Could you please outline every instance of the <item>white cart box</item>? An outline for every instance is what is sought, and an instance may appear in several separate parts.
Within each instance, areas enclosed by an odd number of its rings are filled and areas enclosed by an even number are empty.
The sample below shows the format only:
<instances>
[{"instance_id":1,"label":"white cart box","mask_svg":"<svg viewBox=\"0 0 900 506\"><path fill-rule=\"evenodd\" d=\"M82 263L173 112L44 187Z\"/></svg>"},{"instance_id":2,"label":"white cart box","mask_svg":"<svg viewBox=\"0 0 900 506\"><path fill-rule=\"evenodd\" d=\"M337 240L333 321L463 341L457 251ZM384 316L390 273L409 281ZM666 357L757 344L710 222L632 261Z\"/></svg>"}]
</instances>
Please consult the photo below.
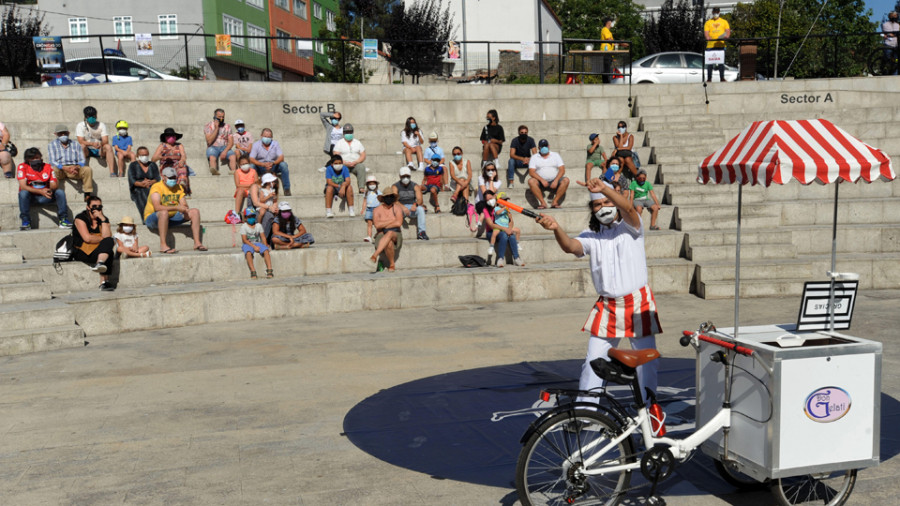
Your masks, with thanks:
<instances>
[{"instance_id":1,"label":"white cart box","mask_svg":"<svg viewBox=\"0 0 900 506\"><path fill-rule=\"evenodd\" d=\"M740 327L738 343L755 351L765 367L752 358L739 355L734 358L732 397L732 423L727 444L728 458L737 461L739 471L758 480L870 467L879 464L881 369L882 344L835 332L794 333L795 324ZM709 355L723 348L701 342L697 371L697 425L701 426L714 416L721 407L724 399L724 366L711 361ZM720 461L725 453L723 431L719 432L702 445L702 452ZM733 338L733 328L707 333L712 337Z\"/></svg>"}]
</instances>

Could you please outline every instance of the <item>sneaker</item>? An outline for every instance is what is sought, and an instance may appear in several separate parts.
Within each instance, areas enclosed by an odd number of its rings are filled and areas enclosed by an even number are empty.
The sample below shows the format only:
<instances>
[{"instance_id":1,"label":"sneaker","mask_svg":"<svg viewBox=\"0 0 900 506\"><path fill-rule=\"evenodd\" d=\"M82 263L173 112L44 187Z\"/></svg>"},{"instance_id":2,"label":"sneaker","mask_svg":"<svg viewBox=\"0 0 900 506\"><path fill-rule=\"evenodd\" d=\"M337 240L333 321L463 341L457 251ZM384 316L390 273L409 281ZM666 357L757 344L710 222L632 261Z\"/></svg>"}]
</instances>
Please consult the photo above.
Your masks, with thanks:
<instances>
[{"instance_id":1,"label":"sneaker","mask_svg":"<svg viewBox=\"0 0 900 506\"><path fill-rule=\"evenodd\" d=\"M24 231L31 230L31 226L29 221L22 221L22 222L20 226L20 230Z\"/></svg>"},{"instance_id":2,"label":"sneaker","mask_svg":"<svg viewBox=\"0 0 900 506\"><path fill-rule=\"evenodd\" d=\"M413 171L419 170L415 163L413 162L409 162L408 165L409 169Z\"/></svg>"},{"instance_id":3,"label":"sneaker","mask_svg":"<svg viewBox=\"0 0 900 506\"><path fill-rule=\"evenodd\" d=\"M488 256L493 256L495 253L495 248L494 250L493 246L490 246L487 253Z\"/></svg>"},{"instance_id":4,"label":"sneaker","mask_svg":"<svg viewBox=\"0 0 900 506\"><path fill-rule=\"evenodd\" d=\"M327 209L326 212L326 218L334 218L334 215L331 209Z\"/></svg>"},{"instance_id":5,"label":"sneaker","mask_svg":"<svg viewBox=\"0 0 900 506\"><path fill-rule=\"evenodd\" d=\"M68 219L63 218L59 220L59 228L62 229L72 229L73 225Z\"/></svg>"},{"instance_id":6,"label":"sneaker","mask_svg":"<svg viewBox=\"0 0 900 506\"><path fill-rule=\"evenodd\" d=\"M350 206L349 208L348 206L348 215L351 217L355 217L356 215L354 207Z\"/></svg>"},{"instance_id":7,"label":"sneaker","mask_svg":"<svg viewBox=\"0 0 900 506\"><path fill-rule=\"evenodd\" d=\"M116 173L110 173L109 176L110 177L114 178L118 177Z\"/></svg>"},{"instance_id":8,"label":"sneaker","mask_svg":"<svg viewBox=\"0 0 900 506\"><path fill-rule=\"evenodd\" d=\"M291 196L291 190L289 188L285 188L284 191L284 195L287 196Z\"/></svg>"},{"instance_id":9,"label":"sneaker","mask_svg":"<svg viewBox=\"0 0 900 506\"><path fill-rule=\"evenodd\" d=\"M322 166L324 167L317 168L318 172L322 173L326 172L326 167Z\"/></svg>"},{"instance_id":10,"label":"sneaker","mask_svg":"<svg viewBox=\"0 0 900 506\"><path fill-rule=\"evenodd\" d=\"M524 262L525 261L522 261L520 257L516 257L515 259L514 257L514 263L516 266L520 266L520 267L525 265Z\"/></svg>"},{"instance_id":11,"label":"sneaker","mask_svg":"<svg viewBox=\"0 0 900 506\"><path fill-rule=\"evenodd\" d=\"M429 240L429 238L426 233L425 231L420 231L417 236L417 239L420 240Z\"/></svg>"},{"instance_id":12,"label":"sneaker","mask_svg":"<svg viewBox=\"0 0 900 506\"><path fill-rule=\"evenodd\" d=\"M101 274L103 274L107 272L107 267L105 264L97 262L93 267L92 265L91 270L97 272Z\"/></svg>"},{"instance_id":13,"label":"sneaker","mask_svg":"<svg viewBox=\"0 0 900 506\"><path fill-rule=\"evenodd\" d=\"M100 290L103 291L113 291L116 289L107 281L103 281L99 286Z\"/></svg>"},{"instance_id":14,"label":"sneaker","mask_svg":"<svg viewBox=\"0 0 900 506\"><path fill-rule=\"evenodd\" d=\"M423 171L424 171L426 167L426 164L423 162L419 162L418 169L416 170Z\"/></svg>"},{"instance_id":15,"label":"sneaker","mask_svg":"<svg viewBox=\"0 0 900 506\"><path fill-rule=\"evenodd\" d=\"M211 167L210 170L211 175L217 176L221 174L220 173L217 167Z\"/></svg>"},{"instance_id":16,"label":"sneaker","mask_svg":"<svg viewBox=\"0 0 900 506\"><path fill-rule=\"evenodd\" d=\"M363 240L364 242L371 243L372 241L372 240L371 236L366 236Z\"/></svg>"},{"instance_id":17,"label":"sneaker","mask_svg":"<svg viewBox=\"0 0 900 506\"><path fill-rule=\"evenodd\" d=\"M498 268L503 268L505 265L505 261L503 258L499 258L496 265Z\"/></svg>"},{"instance_id":18,"label":"sneaker","mask_svg":"<svg viewBox=\"0 0 900 506\"><path fill-rule=\"evenodd\" d=\"M507 189L513 189L514 187L514 183L507 183Z\"/></svg>"}]
</instances>

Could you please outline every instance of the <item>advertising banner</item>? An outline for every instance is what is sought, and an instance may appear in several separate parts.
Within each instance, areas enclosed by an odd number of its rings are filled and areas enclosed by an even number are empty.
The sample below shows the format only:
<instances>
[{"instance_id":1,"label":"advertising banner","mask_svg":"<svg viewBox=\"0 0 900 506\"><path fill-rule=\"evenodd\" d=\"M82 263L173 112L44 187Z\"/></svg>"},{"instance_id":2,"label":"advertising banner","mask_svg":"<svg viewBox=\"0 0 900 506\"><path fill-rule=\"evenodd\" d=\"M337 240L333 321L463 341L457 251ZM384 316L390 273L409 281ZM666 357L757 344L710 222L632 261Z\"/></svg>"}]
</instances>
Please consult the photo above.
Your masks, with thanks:
<instances>
[{"instance_id":1,"label":"advertising banner","mask_svg":"<svg viewBox=\"0 0 900 506\"><path fill-rule=\"evenodd\" d=\"M215 37L216 55L223 56L232 56L232 49L231 36L228 34L216 34Z\"/></svg>"},{"instance_id":2,"label":"advertising banner","mask_svg":"<svg viewBox=\"0 0 900 506\"><path fill-rule=\"evenodd\" d=\"M135 35L137 55L142 56L153 56L152 37L150 33L139 33Z\"/></svg>"},{"instance_id":3,"label":"advertising banner","mask_svg":"<svg viewBox=\"0 0 900 506\"><path fill-rule=\"evenodd\" d=\"M40 70L44 71L57 70L61 70L65 68L65 60L63 52L61 37L57 36L34 36L33 41L37 64Z\"/></svg>"}]
</instances>

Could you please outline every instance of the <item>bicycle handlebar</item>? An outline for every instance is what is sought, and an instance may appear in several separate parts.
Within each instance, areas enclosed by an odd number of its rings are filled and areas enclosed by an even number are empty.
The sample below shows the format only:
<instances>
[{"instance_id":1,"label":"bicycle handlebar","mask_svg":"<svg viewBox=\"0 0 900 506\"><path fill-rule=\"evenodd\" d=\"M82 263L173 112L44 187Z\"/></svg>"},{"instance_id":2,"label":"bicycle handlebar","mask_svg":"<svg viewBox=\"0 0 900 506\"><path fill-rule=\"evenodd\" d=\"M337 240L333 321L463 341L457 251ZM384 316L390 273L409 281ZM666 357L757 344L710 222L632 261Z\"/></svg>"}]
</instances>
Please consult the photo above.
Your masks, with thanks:
<instances>
[{"instance_id":1,"label":"bicycle handlebar","mask_svg":"<svg viewBox=\"0 0 900 506\"><path fill-rule=\"evenodd\" d=\"M734 351L739 354L747 356L751 356L755 353L753 350L740 346L735 343L722 340L701 334L688 331L683 331L683 335L680 341L681 346L686 346L691 343L695 336L699 340L703 341Z\"/></svg>"}]
</instances>

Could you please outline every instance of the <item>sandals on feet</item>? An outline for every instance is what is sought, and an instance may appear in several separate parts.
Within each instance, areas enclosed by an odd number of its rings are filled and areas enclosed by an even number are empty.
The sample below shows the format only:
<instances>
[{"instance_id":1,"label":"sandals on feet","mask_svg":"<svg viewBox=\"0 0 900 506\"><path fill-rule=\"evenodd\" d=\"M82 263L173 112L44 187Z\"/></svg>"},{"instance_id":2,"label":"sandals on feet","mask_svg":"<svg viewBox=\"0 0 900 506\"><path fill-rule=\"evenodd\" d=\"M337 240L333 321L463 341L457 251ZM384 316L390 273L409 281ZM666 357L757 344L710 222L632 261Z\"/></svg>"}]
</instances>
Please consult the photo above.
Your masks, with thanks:
<instances>
[{"instance_id":1,"label":"sandals on feet","mask_svg":"<svg viewBox=\"0 0 900 506\"><path fill-rule=\"evenodd\" d=\"M250 271L250 278L254 280L258 279L257 273L254 269L254 271Z\"/></svg>"},{"instance_id":2,"label":"sandals on feet","mask_svg":"<svg viewBox=\"0 0 900 506\"><path fill-rule=\"evenodd\" d=\"M208 248L201 244L201 245L195 247L194 250L204 252L208 251Z\"/></svg>"},{"instance_id":3,"label":"sandals on feet","mask_svg":"<svg viewBox=\"0 0 900 506\"><path fill-rule=\"evenodd\" d=\"M178 251L173 248L169 248L165 250L162 250L161 253L163 254L176 254L177 252Z\"/></svg>"},{"instance_id":4,"label":"sandals on feet","mask_svg":"<svg viewBox=\"0 0 900 506\"><path fill-rule=\"evenodd\" d=\"M274 269L267 269L266 272L266 277L267 279L271 279L274 277L273 270Z\"/></svg>"}]
</instances>

